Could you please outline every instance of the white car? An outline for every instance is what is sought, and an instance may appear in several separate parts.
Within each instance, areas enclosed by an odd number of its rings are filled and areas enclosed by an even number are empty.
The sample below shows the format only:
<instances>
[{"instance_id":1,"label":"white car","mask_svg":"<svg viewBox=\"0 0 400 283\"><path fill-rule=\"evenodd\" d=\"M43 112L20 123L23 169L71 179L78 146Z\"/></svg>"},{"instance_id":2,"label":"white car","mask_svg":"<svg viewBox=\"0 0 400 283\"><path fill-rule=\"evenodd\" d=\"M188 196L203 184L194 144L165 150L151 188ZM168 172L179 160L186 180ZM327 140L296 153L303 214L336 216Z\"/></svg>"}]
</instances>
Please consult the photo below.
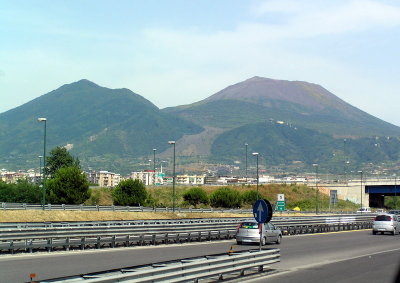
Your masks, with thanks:
<instances>
[{"instance_id":1,"label":"white car","mask_svg":"<svg viewBox=\"0 0 400 283\"><path fill-rule=\"evenodd\" d=\"M366 207L364 207L360 208L358 211L357 209L357 213L371 213L371 212L370 208Z\"/></svg>"},{"instance_id":2,"label":"white car","mask_svg":"<svg viewBox=\"0 0 400 283\"><path fill-rule=\"evenodd\" d=\"M375 217L373 224L372 231L374 235L378 233L382 233L383 235L386 231L387 232L391 233L392 235L399 234L400 232L400 220L397 215L393 214L380 214Z\"/></svg>"},{"instance_id":3,"label":"white car","mask_svg":"<svg viewBox=\"0 0 400 283\"><path fill-rule=\"evenodd\" d=\"M240 223L237 229L236 238L237 244L254 243L260 243L260 239L261 237L261 245L265 245L267 243L273 243L280 244L282 239L282 234L281 230L271 223L267 223L259 224L255 221L246 221L241 223ZM260 237L260 229L262 232L262 236Z\"/></svg>"}]
</instances>

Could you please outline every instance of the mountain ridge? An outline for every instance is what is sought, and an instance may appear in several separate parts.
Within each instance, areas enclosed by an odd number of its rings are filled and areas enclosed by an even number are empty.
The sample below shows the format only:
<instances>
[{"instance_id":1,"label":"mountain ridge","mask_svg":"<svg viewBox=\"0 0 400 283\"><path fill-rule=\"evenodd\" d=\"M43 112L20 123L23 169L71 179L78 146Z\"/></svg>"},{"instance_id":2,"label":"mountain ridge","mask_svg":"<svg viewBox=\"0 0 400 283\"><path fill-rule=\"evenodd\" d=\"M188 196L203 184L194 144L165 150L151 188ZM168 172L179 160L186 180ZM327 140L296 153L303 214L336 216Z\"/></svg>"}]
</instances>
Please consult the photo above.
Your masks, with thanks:
<instances>
[{"instance_id":1,"label":"mountain ridge","mask_svg":"<svg viewBox=\"0 0 400 283\"><path fill-rule=\"evenodd\" d=\"M36 122L37 117L47 117L48 148L67 145L71 152L81 160L82 165L93 168L129 172L138 167L148 169L148 160L152 158L153 148L157 149L158 158L170 159L172 152L167 140L177 140L177 155L187 160L207 160L218 163L223 160L230 163L241 159L244 143L251 141L258 151L269 157L270 162L290 164L296 158L305 164L339 162L337 158L330 160L330 156L345 156L346 152L337 148L343 143L342 138L350 138L356 142L349 144L348 153L358 162L388 161L393 162L400 159L397 153L400 128L377 118L345 102L319 85L306 82L268 79L256 76L225 88L203 100L191 104L160 109L150 101L126 88L112 89L100 86L86 79L64 85L15 108L0 114L0 166L37 167L37 156L43 153L43 125ZM396 137L374 144L370 137ZM285 124L288 128L270 126ZM323 151L315 154L313 148ZM275 138L270 139L266 132ZM303 151L307 152L309 156L304 155Z\"/></svg>"}]
</instances>

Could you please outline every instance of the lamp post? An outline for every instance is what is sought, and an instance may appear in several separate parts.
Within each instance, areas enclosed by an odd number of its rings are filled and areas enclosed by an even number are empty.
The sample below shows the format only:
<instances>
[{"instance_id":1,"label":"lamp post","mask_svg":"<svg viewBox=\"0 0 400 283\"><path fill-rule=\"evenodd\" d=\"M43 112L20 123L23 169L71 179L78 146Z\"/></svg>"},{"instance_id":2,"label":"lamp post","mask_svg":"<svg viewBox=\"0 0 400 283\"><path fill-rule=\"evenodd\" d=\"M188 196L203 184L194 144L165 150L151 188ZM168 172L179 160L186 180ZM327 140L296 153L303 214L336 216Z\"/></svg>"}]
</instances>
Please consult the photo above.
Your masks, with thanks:
<instances>
[{"instance_id":1,"label":"lamp post","mask_svg":"<svg viewBox=\"0 0 400 283\"><path fill-rule=\"evenodd\" d=\"M42 177L42 172L41 167L42 169L42 165L41 161L43 156L39 155L41 156L37 156L39 157L39 184L41 183Z\"/></svg>"},{"instance_id":2,"label":"lamp post","mask_svg":"<svg viewBox=\"0 0 400 283\"><path fill-rule=\"evenodd\" d=\"M248 171L247 173L248 159L247 161L248 157L248 143L245 143L245 181L247 185L247 181Z\"/></svg>"},{"instance_id":3,"label":"lamp post","mask_svg":"<svg viewBox=\"0 0 400 283\"><path fill-rule=\"evenodd\" d=\"M346 167L347 163L346 148L346 141L348 140L344 139L343 141L343 145L344 159L344 182L347 182L347 175L346 177L347 171L346 173L347 169Z\"/></svg>"},{"instance_id":4,"label":"lamp post","mask_svg":"<svg viewBox=\"0 0 400 283\"><path fill-rule=\"evenodd\" d=\"M156 181L156 162L155 158L156 152L157 149L153 148L153 169L154 173L153 178L153 185L155 185Z\"/></svg>"},{"instance_id":5,"label":"lamp post","mask_svg":"<svg viewBox=\"0 0 400 283\"><path fill-rule=\"evenodd\" d=\"M358 171L359 174L360 172L360 200L361 204L360 208L364 207L363 206L363 198L362 200L363 195L362 197L363 186L362 181L363 183L363 171Z\"/></svg>"},{"instance_id":6,"label":"lamp post","mask_svg":"<svg viewBox=\"0 0 400 283\"><path fill-rule=\"evenodd\" d=\"M319 206L319 197L318 180L318 164L313 164L313 165L315 168L315 179L316 195L316 214L318 214Z\"/></svg>"},{"instance_id":7,"label":"lamp post","mask_svg":"<svg viewBox=\"0 0 400 283\"><path fill-rule=\"evenodd\" d=\"M394 174L395 180L395 200L394 198L395 205L395 209L397 209L397 176L398 175Z\"/></svg>"},{"instance_id":8,"label":"lamp post","mask_svg":"<svg viewBox=\"0 0 400 283\"><path fill-rule=\"evenodd\" d=\"M175 197L176 199L175 190L175 156L176 150L175 152L176 142L174 141L168 141L168 145L169 144L173 145L173 212L175 212Z\"/></svg>"},{"instance_id":9,"label":"lamp post","mask_svg":"<svg viewBox=\"0 0 400 283\"><path fill-rule=\"evenodd\" d=\"M257 201L259 198L259 153L255 152L251 154L256 157L256 170L257 174L256 178L257 178L256 182L257 194Z\"/></svg>"},{"instance_id":10,"label":"lamp post","mask_svg":"<svg viewBox=\"0 0 400 283\"><path fill-rule=\"evenodd\" d=\"M42 204L43 210L45 209L45 205L46 183L46 143L46 137L47 119L45 118L38 118L37 121L40 122L44 122L44 138L43 157L43 177L42 196Z\"/></svg>"}]
</instances>

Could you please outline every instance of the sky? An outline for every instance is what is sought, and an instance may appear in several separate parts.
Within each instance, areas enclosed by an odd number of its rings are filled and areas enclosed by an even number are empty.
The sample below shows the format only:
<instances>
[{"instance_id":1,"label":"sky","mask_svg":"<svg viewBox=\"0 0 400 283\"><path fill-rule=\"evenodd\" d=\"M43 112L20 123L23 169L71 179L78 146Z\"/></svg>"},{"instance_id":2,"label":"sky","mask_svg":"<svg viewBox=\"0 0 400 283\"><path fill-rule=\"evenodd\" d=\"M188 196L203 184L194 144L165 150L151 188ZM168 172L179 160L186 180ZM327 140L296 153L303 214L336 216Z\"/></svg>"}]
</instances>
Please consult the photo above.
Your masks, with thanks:
<instances>
[{"instance_id":1,"label":"sky","mask_svg":"<svg viewBox=\"0 0 400 283\"><path fill-rule=\"evenodd\" d=\"M112 88L127 88L149 100L160 108L188 104L204 99L228 86L255 76L284 80L303 81L319 84L345 101L368 113L400 127L400 118L397 114L400 102L400 1L352 0L319 1L315 0L148 0L105 1L101 0L33 0L29 1L9 0L0 0L0 114L30 101L63 85L86 78L102 86Z\"/></svg>"}]
</instances>

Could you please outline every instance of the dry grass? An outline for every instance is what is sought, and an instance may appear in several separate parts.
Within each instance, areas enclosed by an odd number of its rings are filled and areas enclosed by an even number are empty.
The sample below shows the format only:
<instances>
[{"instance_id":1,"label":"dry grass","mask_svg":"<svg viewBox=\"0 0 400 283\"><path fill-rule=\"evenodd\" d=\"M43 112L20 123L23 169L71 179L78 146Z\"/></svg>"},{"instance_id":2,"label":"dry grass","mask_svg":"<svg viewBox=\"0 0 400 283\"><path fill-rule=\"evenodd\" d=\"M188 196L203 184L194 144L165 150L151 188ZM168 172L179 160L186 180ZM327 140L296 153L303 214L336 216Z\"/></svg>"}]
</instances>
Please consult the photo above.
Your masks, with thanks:
<instances>
[{"instance_id":1,"label":"dry grass","mask_svg":"<svg viewBox=\"0 0 400 283\"><path fill-rule=\"evenodd\" d=\"M211 218L234 217L252 217L251 214L214 213L174 213L170 212L166 213L142 212L122 212L74 211L53 211L31 210L4 210L0 212L0 222L51 222L74 221L88 221L135 220L158 219L172 219L195 218Z\"/></svg>"}]
</instances>

